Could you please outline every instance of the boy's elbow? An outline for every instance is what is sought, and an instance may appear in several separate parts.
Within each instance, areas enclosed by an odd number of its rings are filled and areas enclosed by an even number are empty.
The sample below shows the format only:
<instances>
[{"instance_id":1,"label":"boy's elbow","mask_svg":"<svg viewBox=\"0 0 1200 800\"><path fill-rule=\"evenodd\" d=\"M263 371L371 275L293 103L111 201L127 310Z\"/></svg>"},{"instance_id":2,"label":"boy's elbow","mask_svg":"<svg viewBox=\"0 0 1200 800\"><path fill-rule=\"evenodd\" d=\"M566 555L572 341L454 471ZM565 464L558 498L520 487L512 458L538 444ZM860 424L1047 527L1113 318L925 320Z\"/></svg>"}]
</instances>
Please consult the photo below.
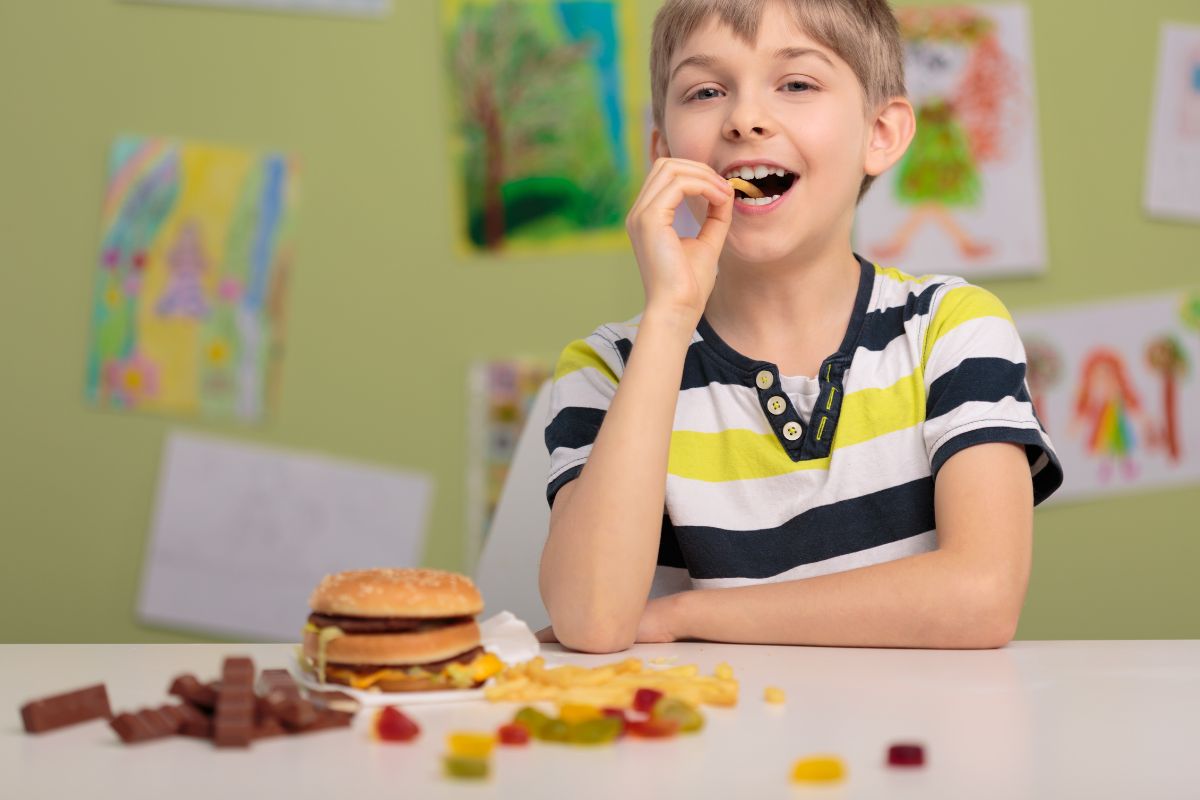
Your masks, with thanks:
<instances>
[{"instance_id":1,"label":"boy's elbow","mask_svg":"<svg viewBox=\"0 0 1200 800\"><path fill-rule=\"evenodd\" d=\"M555 634L562 645L573 650L587 653L600 654L616 653L627 649L633 645L634 641L632 637L618 635L608 631L593 629L589 630L572 631L562 635Z\"/></svg>"},{"instance_id":2,"label":"boy's elbow","mask_svg":"<svg viewBox=\"0 0 1200 800\"><path fill-rule=\"evenodd\" d=\"M1025 593L1012 591L1000 582L983 580L975 583L969 590L969 599L959 607L967 611L967 617L959 628L962 638L961 647L973 649L996 649L1008 645L1015 636Z\"/></svg>"}]
</instances>

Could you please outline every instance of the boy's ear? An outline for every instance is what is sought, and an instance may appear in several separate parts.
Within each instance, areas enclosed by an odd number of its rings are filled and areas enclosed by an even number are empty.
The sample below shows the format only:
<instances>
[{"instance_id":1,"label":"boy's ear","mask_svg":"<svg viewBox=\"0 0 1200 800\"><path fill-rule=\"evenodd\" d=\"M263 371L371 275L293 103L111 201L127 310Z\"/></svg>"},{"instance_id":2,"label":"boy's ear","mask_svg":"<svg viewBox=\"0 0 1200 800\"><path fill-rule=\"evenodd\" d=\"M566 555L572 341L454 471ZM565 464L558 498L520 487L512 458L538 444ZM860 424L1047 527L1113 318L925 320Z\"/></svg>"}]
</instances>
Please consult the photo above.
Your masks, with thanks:
<instances>
[{"instance_id":1,"label":"boy's ear","mask_svg":"<svg viewBox=\"0 0 1200 800\"><path fill-rule=\"evenodd\" d=\"M916 126L914 110L908 100L899 96L889 101L876 117L868 140L864 170L867 175L874 176L880 175L900 160L909 146L915 133Z\"/></svg>"},{"instance_id":2,"label":"boy's ear","mask_svg":"<svg viewBox=\"0 0 1200 800\"><path fill-rule=\"evenodd\" d=\"M659 129L655 127L651 130L650 153L650 158L651 164L658 158L664 158L669 157L670 153L664 136Z\"/></svg>"}]
</instances>

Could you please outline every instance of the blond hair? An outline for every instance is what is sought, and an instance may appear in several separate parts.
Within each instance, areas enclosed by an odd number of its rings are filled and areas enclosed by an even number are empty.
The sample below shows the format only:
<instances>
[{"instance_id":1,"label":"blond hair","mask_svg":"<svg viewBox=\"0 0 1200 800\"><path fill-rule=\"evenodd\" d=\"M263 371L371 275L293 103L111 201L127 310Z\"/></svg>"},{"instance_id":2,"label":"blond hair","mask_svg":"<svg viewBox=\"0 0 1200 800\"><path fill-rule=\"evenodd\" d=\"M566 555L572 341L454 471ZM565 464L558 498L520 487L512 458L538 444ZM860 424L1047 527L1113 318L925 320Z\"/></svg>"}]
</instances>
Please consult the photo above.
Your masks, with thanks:
<instances>
[{"instance_id":1,"label":"blond hair","mask_svg":"<svg viewBox=\"0 0 1200 800\"><path fill-rule=\"evenodd\" d=\"M888 99L905 95L903 46L898 23L886 0L784 0L797 24L816 41L829 48L850 66L863 88L867 113L877 111ZM730 28L737 37L749 45L755 42L766 0L666 0L656 15L653 26L650 59L653 120L660 132L664 130L664 113L671 61L679 47L712 16ZM875 178L865 175L859 193L860 199Z\"/></svg>"}]
</instances>

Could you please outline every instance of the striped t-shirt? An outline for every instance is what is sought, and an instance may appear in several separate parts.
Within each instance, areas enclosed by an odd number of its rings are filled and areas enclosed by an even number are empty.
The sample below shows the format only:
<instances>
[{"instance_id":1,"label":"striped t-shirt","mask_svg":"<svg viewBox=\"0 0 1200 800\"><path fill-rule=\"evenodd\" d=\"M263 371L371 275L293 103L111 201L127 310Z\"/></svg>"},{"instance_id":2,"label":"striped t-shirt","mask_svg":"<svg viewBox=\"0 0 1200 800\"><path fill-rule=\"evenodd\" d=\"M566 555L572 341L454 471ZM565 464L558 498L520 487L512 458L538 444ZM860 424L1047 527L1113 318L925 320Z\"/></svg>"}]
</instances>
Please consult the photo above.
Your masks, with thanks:
<instances>
[{"instance_id":1,"label":"striped t-shirt","mask_svg":"<svg viewBox=\"0 0 1200 800\"><path fill-rule=\"evenodd\" d=\"M1009 313L994 295L957 277L935 275L918 278L859 259L861 275L854 308L842 345L821 364L811 413L799 414L775 364L746 357L725 344L702 317L687 351L670 442L658 575L684 569L696 589L805 578L869 565L937 549L933 483L942 464L961 449L988 441L1023 444L1031 469L1035 504L1059 487L1063 474L1051 443L1036 416L1026 384L1025 352ZM546 441L552 460L546 497L552 505L556 491L581 473L629 357L638 331L636 321L606 325L564 349L556 368Z\"/></svg>"}]
</instances>

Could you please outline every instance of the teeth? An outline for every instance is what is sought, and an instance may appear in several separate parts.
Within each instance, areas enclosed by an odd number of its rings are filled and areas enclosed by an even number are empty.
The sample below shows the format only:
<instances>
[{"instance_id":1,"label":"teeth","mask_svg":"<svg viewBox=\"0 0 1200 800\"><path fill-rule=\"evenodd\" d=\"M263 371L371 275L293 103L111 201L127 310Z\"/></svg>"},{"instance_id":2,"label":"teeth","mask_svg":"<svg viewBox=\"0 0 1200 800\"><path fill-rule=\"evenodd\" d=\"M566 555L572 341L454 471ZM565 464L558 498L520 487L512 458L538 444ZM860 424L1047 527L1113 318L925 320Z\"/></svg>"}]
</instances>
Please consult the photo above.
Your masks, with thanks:
<instances>
[{"instance_id":1,"label":"teeth","mask_svg":"<svg viewBox=\"0 0 1200 800\"><path fill-rule=\"evenodd\" d=\"M743 203L749 205L760 206L769 204L780 199L781 195L775 195L770 197L754 198L738 198L737 202Z\"/></svg>"},{"instance_id":2,"label":"teeth","mask_svg":"<svg viewBox=\"0 0 1200 800\"><path fill-rule=\"evenodd\" d=\"M774 168L764 165L758 165L756 166L746 166L728 171L723 177L727 178L740 177L746 180L760 179L772 174L780 177L784 177L791 173L782 168Z\"/></svg>"}]
</instances>

